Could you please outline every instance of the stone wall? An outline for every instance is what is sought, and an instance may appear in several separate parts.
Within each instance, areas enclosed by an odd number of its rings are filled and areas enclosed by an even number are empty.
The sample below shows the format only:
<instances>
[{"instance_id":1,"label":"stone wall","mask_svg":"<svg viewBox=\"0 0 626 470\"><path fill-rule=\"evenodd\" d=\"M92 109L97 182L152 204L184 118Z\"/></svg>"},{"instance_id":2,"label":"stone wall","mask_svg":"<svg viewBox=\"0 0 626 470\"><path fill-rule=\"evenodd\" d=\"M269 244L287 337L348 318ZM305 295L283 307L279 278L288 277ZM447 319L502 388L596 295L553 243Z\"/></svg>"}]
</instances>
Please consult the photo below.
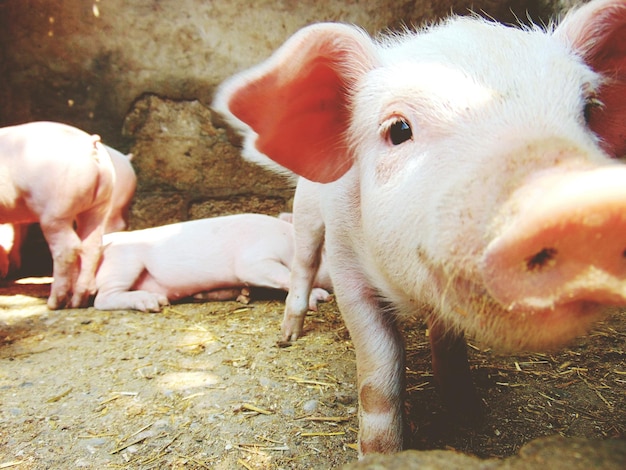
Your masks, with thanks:
<instances>
[{"instance_id":1,"label":"stone wall","mask_svg":"<svg viewBox=\"0 0 626 470\"><path fill-rule=\"evenodd\" d=\"M530 17L540 21L549 17L559 5L559 0L420 0L396 2L381 0L364 1L352 0L323 1L317 0L245 0L0 0L0 126L36 120L62 121L102 136L105 142L124 151L132 151L140 183L130 217L133 228L245 210L274 213L288 208L292 192L290 183L240 160L236 139L208 109L216 86L228 76L263 60L290 35L305 24L321 21L339 21L358 24L372 34L418 24L455 12L463 15L471 9L510 23Z\"/></svg>"}]
</instances>

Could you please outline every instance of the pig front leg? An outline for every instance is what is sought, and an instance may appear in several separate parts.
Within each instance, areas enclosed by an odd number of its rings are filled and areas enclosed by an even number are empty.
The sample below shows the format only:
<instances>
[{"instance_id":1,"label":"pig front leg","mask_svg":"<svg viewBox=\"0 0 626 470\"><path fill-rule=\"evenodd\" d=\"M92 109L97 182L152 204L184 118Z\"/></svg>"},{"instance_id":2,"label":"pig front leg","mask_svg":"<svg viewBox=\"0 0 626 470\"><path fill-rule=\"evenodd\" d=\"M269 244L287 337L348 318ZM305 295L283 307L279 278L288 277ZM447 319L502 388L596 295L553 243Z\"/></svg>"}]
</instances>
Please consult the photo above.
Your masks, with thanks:
<instances>
[{"instance_id":1,"label":"pig front leg","mask_svg":"<svg viewBox=\"0 0 626 470\"><path fill-rule=\"evenodd\" d=\"M94 308L101 310L136 310L144 312L160 312L163 306L169 305L169 300L165 295L141 290L134 291L120 290L106 290L98 292L94 300Z\"/></svg>"},{"instance_id":2,"label":"pig front leg","mask_svg":"<svg viewBox=\"0 0 626 470\"><path fill-rule=\"evenodd\" d=\"M321 262L325 227L320 211L318 190L315 184L302 179L299 180L294 198L293 224L294 228L294 254L291 267L288 295L285 302L285 309L282 327L283 341L295 341L302 333L306 313L312 301L311 296L320 293L312 294L313 286L317 272Z\"/></svg>"},{"instance_id":3,"label":"pig front leg","mask_svg":"<svg viewBox=\"0 0 626 470\"><path fill-rule=\"evenodd\" d=\"M318 243L312 240L305 246L301 243L299 248L297 243L291 270L289 287L289 291L285 303L285 308L282 326L283 341L294 341L301 336L303 328L306 313L312 300L316 308L317 302L312 299L312 288L320 257L321 247L317 248Z\"/></svg>"},{"instance_id":4,"label":"pig front leg","mask_svg":"<svg viewBox=\"0 0 626 470\"><path fill-rule=\"evenodd\" d=\"M337 272L335 290L339 306L353 342L356 356L357 378L359 405L359 438L358 445L359 457L371 453L393 453L403 449L404 434L403 399L405 389L403 340L397 328L393 314L380 303L375 290L370 288L360 269L347 269L336 265L333 274Z\"/></svg>"},{"instance_id":5,"label":"pig front leg","mask_svg":"<svg viewBox=\"0 0 626 470\"><path fill-rule=\"evenodd\" d=\"M22 264L21 251L22 245L26 237L28 230L29 224L13 224L13 244L11 249L9 253L9 263L10 269L16 270L16 271L20 269Z\"/></svg>"},{"instance_id":6,"label":"pig front leg","mask_svg":"<svg viewBox=\"0 0 626 470\"><path fill-rule=\"evenodd\" d=\"M145 312L160 312L162 307L169 304L169 300L164 294L145 290L130 291L140 278L146 280L149 275L146 271L145 265L133 250L122 247L108 246L105 250L104 255L96 276L97 293L94 302L94 307L99 310L137 310Z\"/></svg>"},{"instance_id":7,"label":"pig front leg","mask_svg":"<svg viewBox=\"0 0 626 470\"><path fill-rule=\"evenodd\" d=\"M265 259L256 263L246 263L242 270L241 278L245 280L247 284L262 287L277 289L290 292L291 288L291 273L289 268L281 261L277 259ZM331 295L325 290L321 288L310 288L310 292L304 298L308 299L305 308L302 320L308 309L316 311L318 302L328 301ZM240 300L240 295L236 300Z\"/></svg>"},{"instance_id":8,"label":"pig front leg","mask_svg":"<svg viewBox=\"0 0 626 470\"><path fill-rule=\"evenodd\" d=\"M14 236L13 224L6 224L0 224L0 278L4 278L8 275L10 267L10 254L13 246Z\"/></svg>"},{"instance_id":9,"label":"pig front leg","mask_svg":"<svg viewBox=\"0 0 626 470\"><path fill-rule=\"evenodd\" d=\"M4 278L8 275L9 271L10 262L9 261L9 255L6 250L1 244L0 246L0 279Z\"/></svg>"},{"instance_id":10,"label":"pig front leg","mask_svg":"<svg viewBox=\"0 0 626 470\"><path fill-rule=\"evenodd\" d=\"M435 382L450 415L457 421L464 421L471 422L481 416L482 412L481 404L473 383L470 372L467 353L467 345L463 333L452 330L439 320L430 318L429 323L429 337L431 346L432 364Z\"/></svg>"},{"instance_id":11,"label":"pig front leg","mask_svg":"<svg viewBox=\"0 0 626 470\"><path fill-rule=\"evenodd\" d=\"M0 224L0 278L6 277L11 271L19 270L21 266L21 247L25 234L27 226L20 224L13 224L8 223L4 224Z\"/></svg>"}]
</instances>

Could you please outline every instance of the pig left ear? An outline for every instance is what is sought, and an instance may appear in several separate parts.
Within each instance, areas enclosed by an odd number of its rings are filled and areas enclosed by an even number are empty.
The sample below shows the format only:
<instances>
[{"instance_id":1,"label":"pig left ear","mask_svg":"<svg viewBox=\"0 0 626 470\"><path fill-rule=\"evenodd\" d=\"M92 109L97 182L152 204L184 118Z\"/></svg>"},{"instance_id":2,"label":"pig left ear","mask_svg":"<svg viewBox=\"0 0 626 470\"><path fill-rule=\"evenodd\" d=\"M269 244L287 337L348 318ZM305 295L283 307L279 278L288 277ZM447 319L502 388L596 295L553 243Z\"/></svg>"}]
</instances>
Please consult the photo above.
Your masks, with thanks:
<instances>
[{"instance_id":1,"label":"pig left ear","mask_svg":"<svg viewBox=\"0 0 626 470\"><path fill-rule=\"evenodd\" d=\"M325 183L339 179L353 164L348 142L348 128L350 120L350 93L359 77L373 67L376 60L372 42L363 31L349 25L322 23L309 26L296 33L265 62L226 81L218 91L213 106L245 135L243 156L258 162L260 156L265 155L283 167L310 180Z\"/></svg>"},{"instance_id":2,"label":"pig left ear","mask_svg":"<svg viewBox=\"0 0 626 470\"><path fill-rule=\"evenodd\" d=\"M605 151L614 157L626 157L626 0L599 0L588 3L567 15L555 31L555 36L565 40L585 61L593 70L601 74L604 80L597 97L604 106L595 106L588 110L588 125L601 139Z\"/></svg>"}]
</instances>

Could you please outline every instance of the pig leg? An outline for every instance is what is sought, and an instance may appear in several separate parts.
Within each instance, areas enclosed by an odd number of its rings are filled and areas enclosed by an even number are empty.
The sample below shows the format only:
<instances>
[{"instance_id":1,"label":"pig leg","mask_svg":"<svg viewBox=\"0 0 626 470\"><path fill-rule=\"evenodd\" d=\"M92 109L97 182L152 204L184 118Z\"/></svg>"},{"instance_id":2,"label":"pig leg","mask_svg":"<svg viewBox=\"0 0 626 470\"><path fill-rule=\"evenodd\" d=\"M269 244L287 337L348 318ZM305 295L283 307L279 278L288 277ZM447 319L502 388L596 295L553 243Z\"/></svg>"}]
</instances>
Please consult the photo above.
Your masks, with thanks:
<instances>
[{"instance_id":1,"label":"pig leg","mask_svg":"<svg viewBox=\"0 0 626 470\"><path fill-rule=\"evenodd\" d=\"M359 456L369 453L390 453L403 450L403 397L405 388L404 367L404 347L402 338L396 326L393 312L382 306L376 296L375 290L370 287L358 267L346 268L337 265L332 272L339 281L334 287L343 317L352 339L356 356L358 393L359 401Z\"/></svg>"},{"instance_id":2,"label":"pig leg","mask_svg":"<svg viewBox=\"0 0 626 470\"><path fill-rule=\"evenodd\" d=\"M131 248L110 246L106 248L104 254L102 262L98 270L96 280L98 291L94 300L94 308L101 310L123 310L132 309L147 312L159 312L162 306L170 304L166 295L145 290L130 291L140 278L144 281L149 275L143 262Z\"/></svg>"},{"instance_id":3,"label":"pig leg","mask_svg":"<svg viewBox=\"0 0 626 470\"><path fill-rule=\"evenodd\" d=\"M313 285L321 260L325 227L320 213L319 202L313 183L307 182L301 179L297 186L294 201L293 221L294 225L294 254L291 269L288 295L286 299L282 330L284 341L295 341L302 333L305 316L310 304Z\"/></svg>"},{"instance_id":4,"label":"pig leg","mask_svg":"<svg viewBox=\"0 0 626 470\"><path fill-rule=\"evenodd\" d=\"M8 223L4 224L0 224L0 278L4 278L8 275L10 267L10 261L9 256L12 249L14 238L14 234L13 225Z\"/></svg>"},{"instance_id":5,"label":"pig leg","mask_svg":"<svg viewBox=\"0 0 626 470\"><path fill-rule=\"evenodd\" d=\"M236 300L248 304L250 299L249 300L250 293L248 289L244 287L245 288L227 288L201 292L193 295L194 300L203 301L225 301Z\"/></svg>"},{"instance_id":6,"label":"pig leg","mask_svg":"<svg viewBox=\"0 0 626 470\"><path fill-rule=\"evenodd\" d=\"M283 341L295 341L302 333L305 316L311 301L312 287L321 256L321 244L324 240L317 237L309 239L296 236L296 248L292 265L290 279L290 288L285 303L285 310L282 325Z\"/></svg>"},{"instance_id":7,"label":"pig leg","mask_svg":"<svg viewBox=\"0 0 626 470\"><path fill-rule=\"evenodd\" d=\"M47 303L49 309L53 310L65 307L69 302L73 287L78 276L81 245L80 239L73 228L73 219L54 219L41 218L40 223L42 232L49 246L53 262L53 281L51 287L51 292Z\"/></svg>"},{"instance_id":8,"label":"pig leg","mask_svg":"<svg viewBox=\"0 0 626 470\"><path fill-rule=\"evenodd\" d=\"M266 259L254 264L246 264L244 268L247 276L243 277L250 284L256 286L282 290L288 292L290 291L291 270L279 260L271 259ZM313 288L306 297L307 301L303 317L308 309L315 311L317 310L317 303L320 301L327 301L331 295L325 290L320 288Z\"/></svg>"},{"instance_id":9,"label":"pig leg","mask_svg":"<svg viewBox=\"0 0 626 470\"><path fill-rule=\"evenodd\" d=\"M96 272L102 253L102 239L109 206L109 200L107 202L96 206L85 212L78 215L76 221L76 231L81 241L80 262L80 269L74 290L74 294L71 304L72 308L86 306L90 296L94 294L96 290L95 279Z\"/></svg>"},{"instance_id":10,"label":"pig leg","mask_svg":"<svg viewBox=\"0 0 626 470\"><path fill-rule=\"evenodd\" d=\"M482 410L481 405L473 384L470 372L467 353L467 345L463 333L450 330L441 321L430 319L429 324L429 335L431 347L433 372L436 383L443 400L447 407L450 415L457 421L465 421L470 422L480 417Z\"/></svg>"},{"instance_id":11,"label":"pig leg","mask_svg":"<svg viewBox=\"0 0 626 470\"><path fill-rule=\"evenodd\" d=\"M318 303L323 302L327 302L330 300L331 294L324 289L320 288L313 288L309 297L309 303L308 308L312 311L317 311Z\"/></svg>"},{"instance_id":12,"label":"pig leg","mask_svg":"<svg viewBox=\"0 0 626 470\"><path fill-rule=\"evenodd\" d=\"M5 248L1 244L0 247L0 278L4 278L8 275L10 262L9 264L9 256Z\"/></svg>"},{"instance_id":13,"label":"pig leg","mask_svg":"<svg viewBox=\"0 0 626 470\"><path fill-rule=\"evenodd\" d=\"M18 270L21 266L21 247L25 232L26 227L19 224L13 224L8 223L4 224L0 224L0 278L4 278L13 270Z\"/></svg>"},{"instance_id":14,"label":"pig leg","mask_svg":"<svg viewBox=\"0 0 626 470\"><path fill-rule=\"evenodd\" d=\"M169 301L165 295L141 290L131 291L120 289L107 289L98 291L94 301L94 307L99 310L136 310L144 312L160 312L163 306L168 305Z\"/></svg>"},{"instance_id":15,"label":"pig leg","mask_svg":"<svg viewBox=\"0 0 626 470\"><path fill-rule=\"evenodd\" d=\"M10 268L18 271L21 267L22 262L21 255L21 248L27 234L29 225L27 224L13 224L13 229L14 233L13 238L13 244L11 249L9 253L9 260Z\"/></svg>"}]
</instances>

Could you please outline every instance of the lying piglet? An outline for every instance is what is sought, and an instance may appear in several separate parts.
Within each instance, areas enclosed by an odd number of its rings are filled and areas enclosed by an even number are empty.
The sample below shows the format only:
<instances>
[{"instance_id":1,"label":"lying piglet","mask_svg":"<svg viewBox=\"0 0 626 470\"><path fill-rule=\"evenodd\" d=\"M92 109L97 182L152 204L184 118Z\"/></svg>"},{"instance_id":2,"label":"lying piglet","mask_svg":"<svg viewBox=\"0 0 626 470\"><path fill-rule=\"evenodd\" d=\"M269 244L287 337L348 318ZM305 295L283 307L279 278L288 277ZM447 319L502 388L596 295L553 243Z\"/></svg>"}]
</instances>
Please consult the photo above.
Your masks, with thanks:
<instances>
[{"instance_id":1,"label":"lying piglet","mask_svg":"<svg viewBox=\"0 0 626 470\"><path fill-rule=\"evenodd\" d=\"M94 276L101 252L101 240L110 207L115 177L111 159L97 135L90 135L71 126L53 122L34 122L0 129L0 179L3 183L0 192L0 223L23 224L39 222L53 259L53 281L48 302L49 309L85 306L94 290Z\"/></svg>"},{"instance_id":2,"label":"lying piglet","mask_svg":"<svg viewBox=\"0 0 626 470\"><path fill-rule=\"evenodd\" d=\"M226 299L236 295L239 287L254 286L289 290L290 267L293 254L293 225L274 217L258 214L240 214L234 215L190 221L141 230L108 234L104 238L104 254L96 277L97 293L94 303L95 308L104 310L131 309L156 312L171 301L209 291L215 292L202 295L206 299ZM328 300L331 282L324 270L319 270L315 286L307 299L307 306L315 310L317 302Z\"/></svg>"},{"instance_id":3,"label":"lying piglet","mask_svg":"<svg viewBox=\"0 0 626 470\"><path fill-rule=\"evenodd\" d=\"M103 145L112 160L115 173L115 184L112 195L111 208L105 226L104 233L126 230L128 224L128 213L131 200L136 188L136 176L130 161L133 154L125 155L113 148ZM17 271L21 266L21 249L30 224L0 224L0 278L4 278L11 272Z\"/></svg>"},{"instance_id":4,"label":"lying piglet","mask_svg":"<svg viewBox=\"0 0 626 470\"><path fill-rule=\"evenodd\" d=\"M354 343L357 362L360 430L359 453L390 452L403 448L403 404L404 350L395 317L418 314L429 320L435 377L446 400L460 413L470 413L476 403L467 362L463 332L496 346L512 350L553 348L582 333L612 305L626 305L626 167L612 158L626 155L626 2L622 0L595 0L568 15L558 27L517 29L476 18L454 18L423 30L373 41L361 29L341 24L316 24L301 30L265 62L227 81L218 92L215 104L245 136L244 155L255 158L263 154L304 177L297 188L294 211L296 250L283 327L284 338L293 340L301 334L310 287L324 242L335 295ZM309 209L317 205L324 218L309 217Z\"/></svg>"}]
</instances>

